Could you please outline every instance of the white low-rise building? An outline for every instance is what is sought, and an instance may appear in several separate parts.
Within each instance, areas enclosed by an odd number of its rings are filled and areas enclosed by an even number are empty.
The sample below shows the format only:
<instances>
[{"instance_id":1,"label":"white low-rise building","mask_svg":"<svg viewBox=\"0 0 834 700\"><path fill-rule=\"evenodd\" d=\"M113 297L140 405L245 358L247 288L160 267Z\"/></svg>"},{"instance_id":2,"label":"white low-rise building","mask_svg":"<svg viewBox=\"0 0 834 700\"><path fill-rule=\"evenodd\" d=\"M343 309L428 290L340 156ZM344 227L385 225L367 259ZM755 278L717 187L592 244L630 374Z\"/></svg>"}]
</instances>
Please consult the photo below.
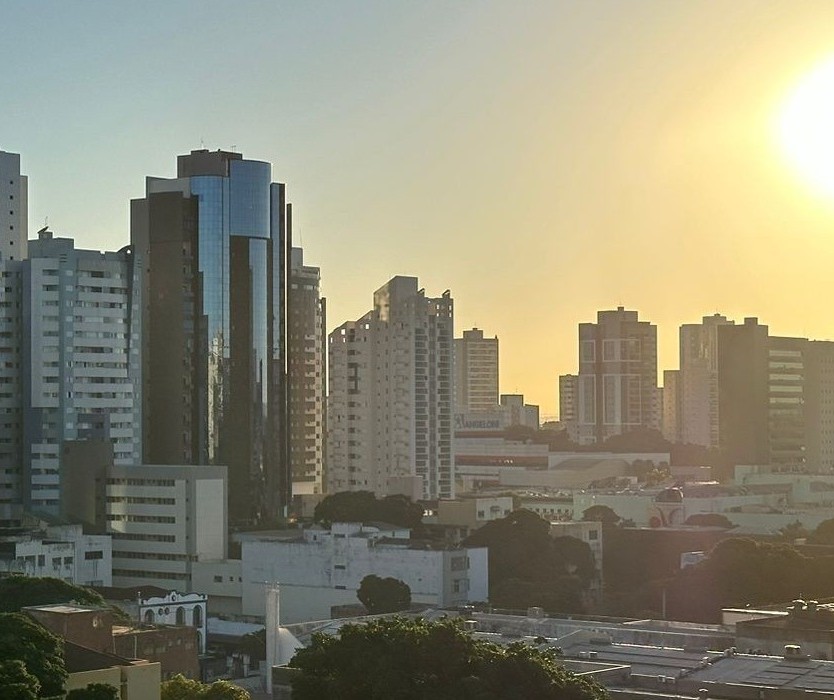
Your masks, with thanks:
<instances>
[{"instance_id":1,"label":"white low-rise building","mask_svg":"<svg viewBox=\"0 0 834 700\"><path fill-rule=\"evenodd\" d=\"M409 529L379 524L334 523L330 530L314 526L292 538L266 533L250 533L242 540L242 611L245 616L264 617L266 584L280 583L281 613L282 624L329 618L333 606L359 603L356 594L363 578L371 574L399 579L410 587L412 602L444 607L488 600L487 548L447 548L411 540Z\"/></svg>"},{"instance_id":2,"label":"white low-rise building","mask_svg":"<svg viewBox=\"0 0 834 700\"><path fill-rule=\"evenodd\" d=\"M0 573L19 574L35 577L53 577L82 586L110 586L112 582L112 555L111 538L106 535L85 535L80 525L50 526L43 531L11 535L0 539Z\"/></svg>"}]
</instances>

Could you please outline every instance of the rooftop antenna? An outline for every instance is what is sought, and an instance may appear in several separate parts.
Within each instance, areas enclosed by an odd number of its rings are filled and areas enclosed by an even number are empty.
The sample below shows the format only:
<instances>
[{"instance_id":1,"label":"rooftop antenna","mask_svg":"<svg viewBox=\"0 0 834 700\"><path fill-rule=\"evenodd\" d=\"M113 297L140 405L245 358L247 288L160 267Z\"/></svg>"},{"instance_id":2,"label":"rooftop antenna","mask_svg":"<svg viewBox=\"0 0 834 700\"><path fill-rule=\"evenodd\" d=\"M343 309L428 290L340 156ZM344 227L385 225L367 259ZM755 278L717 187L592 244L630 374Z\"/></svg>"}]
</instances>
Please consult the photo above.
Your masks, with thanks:
<instances>
[{"instance_id":1,"label":"rooftop antenna","mask_svg":"<svg viewBox=\"0 0 834 700\"><path fill-rule=\"evenodd\" d=\"M200 146L201 150L204 150L205 148L204 139L205 138L201 137L200 142Z\"/></svg>"},{"instance_id":2,"label":"rooftop antenna","mask_svg":"<svg viewBox=\"0 0 834 700\"><path fill-rule=\"evenodd\" d=\"M232 152L237 153L237 145L232 145L230 148Z\"/></svg>"}]
</instances>

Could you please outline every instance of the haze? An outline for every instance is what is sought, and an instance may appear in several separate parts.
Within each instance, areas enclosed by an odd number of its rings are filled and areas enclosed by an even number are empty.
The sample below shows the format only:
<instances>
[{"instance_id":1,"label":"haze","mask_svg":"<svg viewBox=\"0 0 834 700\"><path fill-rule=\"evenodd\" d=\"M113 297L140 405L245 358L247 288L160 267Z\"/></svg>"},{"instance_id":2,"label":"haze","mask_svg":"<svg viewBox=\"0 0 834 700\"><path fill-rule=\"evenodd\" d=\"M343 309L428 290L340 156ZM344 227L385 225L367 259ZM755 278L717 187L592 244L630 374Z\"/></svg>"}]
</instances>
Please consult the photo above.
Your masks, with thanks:
<instances>
[{"instance_id":1,"label":"haze","mask_svg":"<svg viewBox=\"0 0 834 700\"><path fill-rule=\"evenodd\" d=\"M774 333L832 339L834 201L813 188L790 168L776 138L776 114L795 84L834 53L834 4L827 2L487 2L259 2L29 3L0 0L3 39L0 45L0 148L20 153L30 184L30 232L48 222L58 234L74 236L79 246L112 249L128 243L128 200L143 195L146 175L174 176L175 156L195 148L235 148L249 158L273 161L275 179L286 182L294 210L295 234L308 262L321 266L329 329L370 309L372 292L394 274L417 275L430 294L453 290L457 332L476 325L501 339L501 391L522 392L548 416L556 412L557 375L576 370L577 322L593 321L597 310L624 305L659 325L660 369L677 367L677 326L717 311L737 319L756 314Z\"/></svg>"}]
</instances>

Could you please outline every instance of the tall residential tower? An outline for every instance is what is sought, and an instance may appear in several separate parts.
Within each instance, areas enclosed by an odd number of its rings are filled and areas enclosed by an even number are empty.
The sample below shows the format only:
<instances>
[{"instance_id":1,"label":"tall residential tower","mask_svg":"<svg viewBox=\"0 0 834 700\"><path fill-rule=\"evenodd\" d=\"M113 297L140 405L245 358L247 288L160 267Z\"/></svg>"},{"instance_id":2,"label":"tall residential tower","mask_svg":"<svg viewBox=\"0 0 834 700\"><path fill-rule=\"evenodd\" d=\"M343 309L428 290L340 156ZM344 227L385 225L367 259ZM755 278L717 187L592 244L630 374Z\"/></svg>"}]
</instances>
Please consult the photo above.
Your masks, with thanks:
<instances>
[{"instance_id":1,"label":"tall residential tower","mask_svg":"<svg viewBox=\"0 0 834 700\"><path fill-rule=\"evenodd\" d=\"M0 150L0 260L21 260L27 257L28 222L28 184L26 176L20 174L20 155Z\"/></svg>"},{"instance_id":2,"label":"tall residential tower","mask_svg":"<svg viewBox=\"0 0 834 700\"><path fill-rule=\"evenodd\" d=\"M455 409L456 413L494 411L499 403L499 349L498 338L485 338L482 330L475 328L463 332L462 337L454 339L455 393Z\"/></svg>"},{"instance_id":3,"label":"tall residential tower","mask_svg":"<svg viewBox=\"0 0 834 700\"><path fill-rule=\"evenodd\" d=\"M448 290L439 298L428 298L415 277L395 277L374 293L374 309L356 321L345 323L329 334L328 455L327 459L329 491L368 490L380 494L402 493L424 499L450 498L454 496L452 441L453 301Z\"/></svg>"}]
</instances>

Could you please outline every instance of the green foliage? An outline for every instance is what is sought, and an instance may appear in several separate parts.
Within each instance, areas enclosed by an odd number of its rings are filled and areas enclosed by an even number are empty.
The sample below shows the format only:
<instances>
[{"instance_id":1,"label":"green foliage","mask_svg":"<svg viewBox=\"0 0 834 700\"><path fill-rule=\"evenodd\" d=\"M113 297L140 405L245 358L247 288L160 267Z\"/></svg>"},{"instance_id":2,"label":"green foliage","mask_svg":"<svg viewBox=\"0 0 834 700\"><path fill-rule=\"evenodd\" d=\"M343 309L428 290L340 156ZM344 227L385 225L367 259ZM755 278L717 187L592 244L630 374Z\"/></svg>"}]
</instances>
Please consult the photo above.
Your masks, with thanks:
<instances>
[{"instance_id":1,"label":"green foliage","mask_svg":"<svg viewBox=\"0 0 834 700\"><path fill-rule=\"evenodd\" d=\"M574 538L550 537L550 524L531 511L521 509L503 518L488 522L465 540L464 547L488 547L490 600L494 606L518 609L533 606L540 606L551 612L582 612L581 590L588 585L595 574L595 565L589 545Z\"/></svg>"},{"instance_id":2,"label":"green foliage","mask_svg":"<svg viewBox=\"0 0 834 700\"><path fill-rule=\"evenodd\" d=\"M24 663L19 660L0 661L0 696L6 700L37 700L39 696L40 684L37 678L28 672Z\"/></svg>"},{"instance_id":3,"label":"green foliage","mask_svg":"<svg viewBox=\"0 0 834 700\"><path fill-rule=\"evenodd\" d=\"M600 522L606 525L615 525L622 520L609 506L603 505L595 505L586 509L583 513L582 520Z\"/></svg>"},{"instance_id":4,"label":"green foliage","mask_svg":"<svg viewBox=\"0 0 834 700\"><path fill-rule=\"evenodd\" d=\"M242 637L241 642L241 651L249 656L253 660L262 661L266 659L266 630L262 629L256 632L250 633Z\"/></svg>"},{"instance_id":5,"label":"green foliage","mask_svg":"<svg viewBox=\"0 0 834 700\"><path fill-rule=\"evenodd\" d=\"M314 521L328 527L334 522L368 522L377 521L408 528L415 529L422 525L423 508L413 502L408 497L401 495L391 495L378 500L372 492L363 491L340 492L327 496L314 509Z\"/></svg>"},{"instance_id":6,"label":"green foliage","mask_svg":"<svg viewBox=\"0 0 834 700\"><path fill-rule=\"evenodd\" d=\"M788 542L792 543L799 539L808 538L809 534L808 530L803 526L801 522L798 520L787 525L779 530L781 537Z\"/></svg>"},{"instance_id":7,"label":"green foliage","mask_svg":"<svg viewBox=\"0 0 834 700\"><path fill-rule=\"evenodd\" d=\"M731 528L735 526L724 514L718 513L701 513L691 515L686 519L685 524L691 526Z\"/></svg>"},{"instance_id":8,"label":"green foliage","mask_svg":"<svg viewBox=\"0 0 834 700\"><path fill-rule=\"evenodd\" d=\"M804 556L791 546L784 544L773 544L742 538L728 538L718 543L704 560L679 572L671 582L669 588L669 610L676 619L712 622L719 621L721 607L743 607L747 605L762 605L788 601L801 596L822 597L830 594L830 583L834 569L834 557L809 558Z\"/></svg>"},{"instance_id":9,"label":"green foliage","mask_svg":"<svg viewBox=\"0 0 834 700\"><path fill-rule=\"evenodd\" d=\"M193 679L188 679L181 675L177 675L161 684L161 700L250 700L251 696L248 691L224 680L218 680L211 684L207 684Z\"/></svg>"},{"instance_id":10,"label":"green foliage","mask_svg":"<svg viewBox=\"0 0 834 700\"><path fill-rule=\"evenodd\" d=\"M366 608L370 614L378 614L396 612L409 609L411 602L411 590L407 584L395 578L389 577L383 578L372 574L364 577L357 592L357 597Z\"/></svg>"},{"instance_id":11,"label":"green foliage","mask_svg":"<svg viewBox=\"0 0 834 700\"><path fill-rule=\"evenodd\" d=\"M808 543L829 545L834 544L834 518L822 521L812 533L811 532L807 539Z\"/></svg>"},{"instance_id":12,"label":"green foliage","mask_svg":"<svg viewBox=\"0 0 834 700\"><path fill-rule=\"evenodd\" d=\"M25 615L18 613L0 613L0 662L17 660L24 664L27 672L36 678L40 686L40 697L63 696L63 688L67 673L64 663L62 644L58 638Z\"/></svg>"},{"instance_id":13,"label":"green foliage","mask_svg":"<svg viewBox=\"0 0 834 700\"><path fill-rule=\"evenodd\" d=\"M100 595L89 589L66 582L60 579L45 577L40 578L17 575L14 575L0 579L0 612L17 612L23 607L65 603L73 601L81 605L104 606L105 602Z\"/></svg>"},{"instance_id":14,"label":"green foliage","mask_svg":"<svg viewBox=\"0 0 834 700\"><path fill-rule=\"evenodd\" d=\"M120 693L118 689L110 684L94 683L88 684L85 688L75 689L67 694L66 700L120 700Z\"/></svg>"},{"instance_id":15,"label":"green foliage","mask_svg":"<svg viewBox=\"0 0 834 700\"><path fill-rule=\"evenodd\" d=\"M446 700L488 700L532 698L543 700L605 700L608 696L605 690L592 681L577 677L557 664L555 652L517 643L504 647L488 642L476 640L463 630L459 621L443 620L439 622L413 621L400 618L386 618L363 625L346 625L341 628L339 638L315 633L311 646L297 652L290 664L301 671L292 681L294 700L320 700L324 698L339 698L343 700L386 700L390 698Z\"/></svg>"}]
</instances>

